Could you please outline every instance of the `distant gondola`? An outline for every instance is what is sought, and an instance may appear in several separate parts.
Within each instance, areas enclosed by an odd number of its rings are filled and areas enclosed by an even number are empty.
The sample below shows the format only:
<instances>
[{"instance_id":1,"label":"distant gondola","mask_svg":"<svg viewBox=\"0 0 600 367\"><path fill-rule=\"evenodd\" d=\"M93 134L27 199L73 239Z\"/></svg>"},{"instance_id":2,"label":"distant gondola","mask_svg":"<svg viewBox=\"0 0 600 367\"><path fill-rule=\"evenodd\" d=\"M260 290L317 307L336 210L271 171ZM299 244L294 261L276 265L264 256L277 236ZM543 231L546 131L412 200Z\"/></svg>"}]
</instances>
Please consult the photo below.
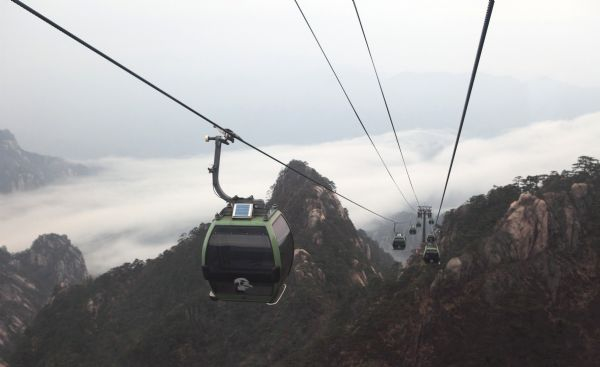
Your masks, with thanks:
<instances>
[{"instance_id":1,"label":"distant gondola","mask_svg":"<svg viewBox=\"0 0 600 367\"><path fill-rule=\"evenodd\" d=\"M432 264L439 264L440 262L440 255L438 247L433 243L427 243L424 250L423 255L423 260L425 263Z\"/></svg>"},{"instance_id":2,"label":"distant gondola","mask_svg":"<svg viewBox=\"0 0 600 367\"><path fill-rule=\"evenodd\" d=\"M429 234L426 239L427 243L434 243L435 241L435 236L433 234Z\"/></svg>"},{"instance_id":3,"label":"distant gondola","mask_svg":"<svg viewBox=\"0 0 600 367\"><path fill-rule=\"evenodd\" d=\"M409 230L409 234L412 235L416 235L417 231L415 226L413 225L412 225Z\"/></svg>"},{"instance_id":4,"label":"distant gondola","mask_svg":"<svg viewBox=\"0 0 600 367\"><path fill-rule=\"evenodd\" d=\"M401 233L397 233L399 234L396 234L393 240L392 246L394 250L404 250L406 247L406 238Z\"/></svg>"}]
</instances>

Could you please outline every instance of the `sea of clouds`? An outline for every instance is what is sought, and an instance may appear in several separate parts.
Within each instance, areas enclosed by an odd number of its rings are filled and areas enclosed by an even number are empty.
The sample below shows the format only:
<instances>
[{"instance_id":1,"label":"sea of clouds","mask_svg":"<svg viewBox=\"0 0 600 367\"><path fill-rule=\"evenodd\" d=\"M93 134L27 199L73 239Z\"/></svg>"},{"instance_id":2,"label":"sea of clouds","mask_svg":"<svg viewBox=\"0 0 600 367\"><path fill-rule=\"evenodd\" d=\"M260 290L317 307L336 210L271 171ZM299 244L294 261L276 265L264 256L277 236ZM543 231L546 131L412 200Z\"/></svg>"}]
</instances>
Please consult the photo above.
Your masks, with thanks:
<instances>
[{"instance_id":1,"label":"sea of clouds","mask_svg":"<svg viewBox=\"0 0 600 367\"><path fill-rule=\"evenodd\" d=\"M65 234L82 250L91 273L97 274L125 262L154 257L175 244L180 235L202 222L209 222L224 203L213 192L207 168L212 164L212 154L176 159L137 159L114 157L84 162L102 169L97 175L82 178L32 191L0 195L0 243L12 251L25 250L39 234L51 232ZM581 155L600 157L600 112L567 121L545 121L518 128L493 138L467 139L460 143L444 207L448 208L458 206L473 195L487 192L494 185L508 184L517 175L523 176L567 169ZM305 146L276 145L263 148L284 161L295 159L307 161L312 167L335 182L339 192L384 215L390 215L409 208L392 184L366 137ZM401 132L399 136L411 175L421 202L437 207L446 175L456 131L409 130ZM240 149L238 141L234 149L223 147L221 182L224 190L231 195L265 197L282 167L249 149ZM409 201L413 198L392 133L373 137ZM367 212L343 201L357 227L372 226L376 218Z\"/></svg>"}]
</instances>

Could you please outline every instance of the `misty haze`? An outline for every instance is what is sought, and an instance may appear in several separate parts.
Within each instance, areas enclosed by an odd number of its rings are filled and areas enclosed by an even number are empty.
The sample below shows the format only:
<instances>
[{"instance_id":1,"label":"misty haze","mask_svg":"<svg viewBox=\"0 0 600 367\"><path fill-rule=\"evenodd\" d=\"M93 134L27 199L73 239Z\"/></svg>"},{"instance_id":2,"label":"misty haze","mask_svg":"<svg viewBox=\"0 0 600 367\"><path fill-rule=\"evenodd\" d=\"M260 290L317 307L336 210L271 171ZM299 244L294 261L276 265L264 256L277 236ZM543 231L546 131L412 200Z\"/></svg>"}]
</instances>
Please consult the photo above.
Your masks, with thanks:
<instances>
[{"instance_id":1,"label":"misty haze","mask_svg":"<svg viewBox=\"0 0 600 367\"><path fill-rule=\"evenodd\" d=\"M600 48L600 3L593 1L438 1L292 0L147 2L33 0L0 2L0 367L125 365L130 366L514 366L595 366L599 358L600 252ZM181 105L99 56L35 14L42 14L189 106ZM219 182L230 198L221 197L211 178L216 142L204 136L222 136ZM482 47L477 72L472 75L478 42ZM459 130L467 93L471 91L463 126ZM489 25L481 30L487 4Z\"/></svg>"}]
</instances>

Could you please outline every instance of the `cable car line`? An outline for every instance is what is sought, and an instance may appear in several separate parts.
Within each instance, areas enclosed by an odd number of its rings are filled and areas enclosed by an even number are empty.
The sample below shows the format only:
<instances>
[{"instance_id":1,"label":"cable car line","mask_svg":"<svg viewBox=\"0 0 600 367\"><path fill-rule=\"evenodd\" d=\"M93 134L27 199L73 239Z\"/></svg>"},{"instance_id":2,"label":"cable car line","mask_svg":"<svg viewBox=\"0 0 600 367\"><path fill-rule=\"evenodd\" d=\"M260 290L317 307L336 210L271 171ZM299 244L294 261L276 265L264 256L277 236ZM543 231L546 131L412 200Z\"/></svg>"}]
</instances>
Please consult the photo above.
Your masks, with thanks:
<instances>
[{"instance_id":1,"label":"cable car line","mask_svg":"<svg viewBox=\"0 0 600 367\"><path fill-rule=\"evenodd\" d=\"M381 162L394 184L408 206L413 210L416 210L410 203L403 192L400 188L390 171L382 156L371 137L357 111L349 96L338 75L324 50L313 29L299 4L297 0L294 0L295 3L318 46L326 61L334 75L343 93L351 107L357 119L377 154Z\"/></svg>"},{"instance_id":2,"label":"cable car line","mask_svg":"<svg viewBox=\"0 0 600 367\"><path fill-rule=\"evenodd\" d=\"M344 199L362 209L388 222L395 223L396 221L390 218L380 214L353 200L322 183L297 170L270 154L248 142L232 131L221 126L196 110L165 91L125 66L80 38L21 1L19 0L10 0L22 8L61 32L111 63L137 79L169 99L210 124L215 128L225 133L230 135L252 149L260 153L290 170L328 191Z\"/></svg>"},{"instance_id":3,"label":"cable car line","mask_svg":"<svg viewBox=\"0 0 600 367\"><path fill-rule=\"evenodd\" d=\"M389 120L393 130L394 135L402 160L409 182L417 204L417 207L421 205L418 199L411 177L409 173L403 153L399 141L398 137L385 94L383 90L382 85L374 60L366 35L361 19L355 0L352 0L365 43L378 84L383 100Z\"/></svg>"},{"instance_id":4,"label":"cable car line","mask_svg":"<svg viewBox=\"0 0 600 367\"><path fill-rule=\"evenodd\" d=\"M456 139L455 142L451 159L446 179L443 192L435 222L437 225L441 211L454 161L463 126L468 107L473 86L479 63L483 48L495 1L493 0L489 0L489 1L483 27L471 75L467 94Z\"/></svg>"}]
</instances>

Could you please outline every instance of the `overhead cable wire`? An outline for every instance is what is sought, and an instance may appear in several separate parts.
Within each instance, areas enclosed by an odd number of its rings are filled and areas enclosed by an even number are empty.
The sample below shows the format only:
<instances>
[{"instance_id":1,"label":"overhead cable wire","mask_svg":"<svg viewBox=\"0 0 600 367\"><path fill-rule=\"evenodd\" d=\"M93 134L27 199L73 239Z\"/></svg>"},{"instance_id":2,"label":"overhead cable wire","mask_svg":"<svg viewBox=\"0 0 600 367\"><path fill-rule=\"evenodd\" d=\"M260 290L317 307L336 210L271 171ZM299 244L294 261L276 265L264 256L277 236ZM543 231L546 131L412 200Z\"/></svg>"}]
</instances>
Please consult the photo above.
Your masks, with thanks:
<instances>
[{"instance_id":1,"label":"overhead cable wire","mask_svg":"<svg viewBox=\"0 0 600 367\"><path fill-rule=\"evenodd\" d=\"M383 158L370 135L349 96L339 77L326 53L308 20L299 4L297 0L294 0L295 3L316 42L340 87L353 112L374 149L378 156L382 164L402 197L409 207L413 210L416 210L410 203L403 192L400 188Z\"/></svg>"},{"instance_id":2,"label":"overhead cable wire","mask_svg":"<svg viewBox=\"0 0 600 367\"><path fill-rule=\"evenodd\" d=\"M374 60L366 35L363 25L355 0L352 0L354 7L362 33L368 52L371 62L378 84L379 88L387 113L390 123L392 127L395 139L400 153L404 168L414 196L418 207L420 204L410 175L407 166L402 149L401 148L398 137L388 104L382 85Z\"/></svg>"},{"instance_id":3,"label":"overhead cable wire","mask_svg":"<svg viewBox=\"0 0 600 367\"><path fill-rule=\"evenodd\" d=\"M394 223L394 220L378 213L340 193L328 186L320 182L287 164L270 154L248 142L232 131L221 126L196 110L157 86L117 61L80 38L21 1L17 0L10 0L13 2L77 42L95 53L140 81L174 102L210 124L215 128L230 135L252 149L258 152L283 166L326 190L344 199L362 209L384 220Z\"/></svg>"},{"instance_id":4,"label":"overhead cable wire","mask_svg":"<svg viewBox=\"0 0 600 367\"><path fill-rule=\"evenodd\" d=\"M437 225L441 211L445 196L453 165L462 130L472 91L479 63L483 48L495 1L493 0L489 0L488 6L480 39L471 75L467 94L456 139L455 142L451 159L440 204L436 218L436 225Z\"/></svg>"}]
</instances>

